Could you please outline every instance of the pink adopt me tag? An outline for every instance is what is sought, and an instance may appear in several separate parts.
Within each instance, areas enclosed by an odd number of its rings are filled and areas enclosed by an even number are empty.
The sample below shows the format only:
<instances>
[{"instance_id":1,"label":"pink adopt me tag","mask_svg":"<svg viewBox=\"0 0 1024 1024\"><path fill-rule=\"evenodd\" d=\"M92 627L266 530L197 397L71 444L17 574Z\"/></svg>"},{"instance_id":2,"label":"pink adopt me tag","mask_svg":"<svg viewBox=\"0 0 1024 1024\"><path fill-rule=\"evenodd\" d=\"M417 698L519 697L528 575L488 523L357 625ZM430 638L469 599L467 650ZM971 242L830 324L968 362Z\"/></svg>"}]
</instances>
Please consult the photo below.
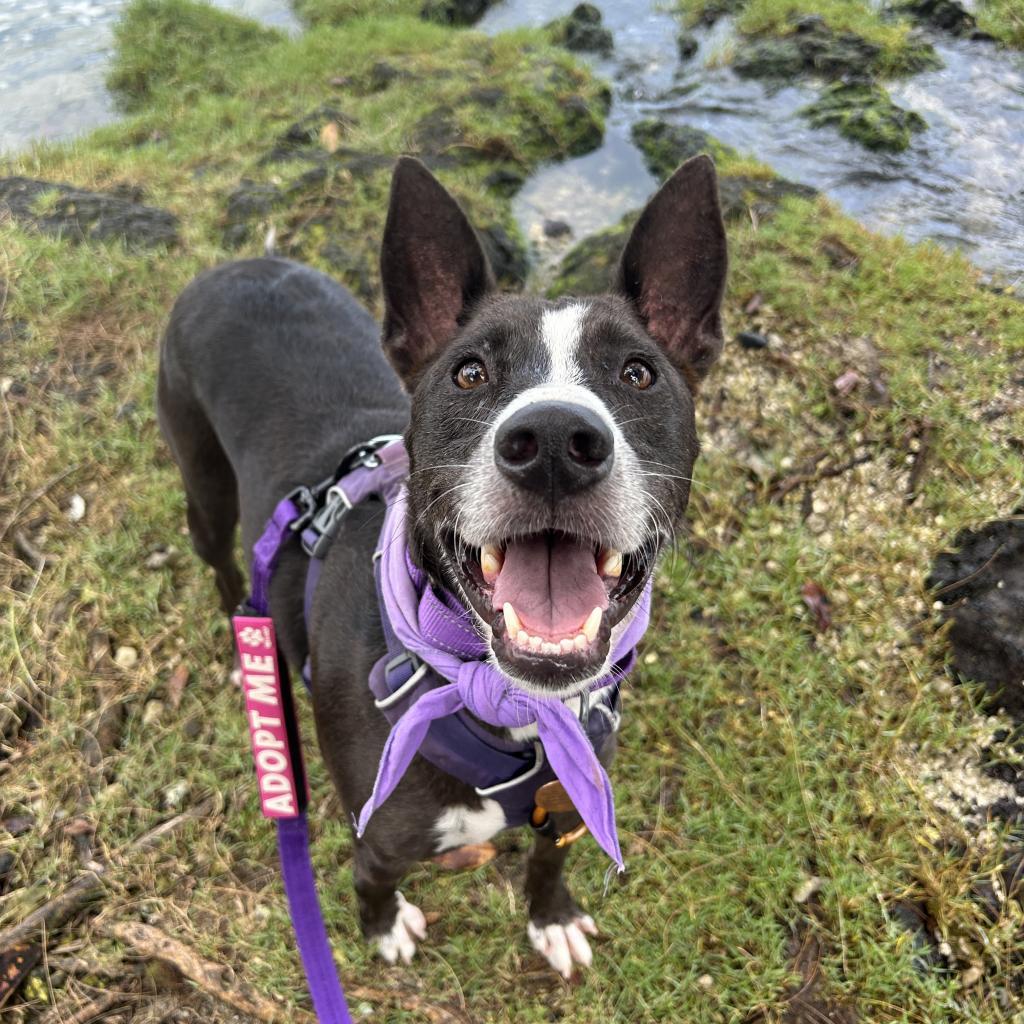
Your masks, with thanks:
<instances>
[{"instance_id":1,"label":"pink adopt me tag","mask_svg":"<svg viewBox=\"0 0 1024 1024\"><path fill-rule=\"evenodd\" d=\"M296 817L299 812L298 792L287 733L273 622L269 617L234 616L233 625L242 675L242 685L245 696L247 717L263 815L271 819Z\"/></svg>"}]
</instances>

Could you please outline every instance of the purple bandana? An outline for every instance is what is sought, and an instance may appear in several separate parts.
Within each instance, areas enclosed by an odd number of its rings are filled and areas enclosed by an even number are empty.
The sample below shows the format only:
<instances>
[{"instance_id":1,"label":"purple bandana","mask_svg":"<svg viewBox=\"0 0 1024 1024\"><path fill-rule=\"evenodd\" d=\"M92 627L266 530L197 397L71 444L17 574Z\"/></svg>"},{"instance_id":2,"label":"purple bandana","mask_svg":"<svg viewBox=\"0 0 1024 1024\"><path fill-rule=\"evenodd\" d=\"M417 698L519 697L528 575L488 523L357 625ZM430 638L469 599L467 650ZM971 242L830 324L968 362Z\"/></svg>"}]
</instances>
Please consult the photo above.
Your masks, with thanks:
<instances>
[{"instance_id":1,"label":"purple bandana","mask_svg":"<svg viewBox=\"0 0 1024 1024\"><path fill-rule=\"evenodd\" d=\"M373 791L358 817L357 834L361 838L374 811L386 800L401 779L423 741L433 720L466 709L480 720L495 727L520 727L535 723L549 763L596 841L622 872L624 867L617 834L612 787L577 716L560 699L540 697L520 689L484 659L487 649L478 632L472 614L453 601L438 601L422 572L408 559L405 538L405 491L387 496L387 510L379 543L384 604L393 629L401 644L449 682L423 694L392 728L381 758ZM649 623L651 584L649 580L613 652L612 663L620 662L639 642ZM590 684L593 691L618 680L611 674Z\"/></svg>"}]
</instances>

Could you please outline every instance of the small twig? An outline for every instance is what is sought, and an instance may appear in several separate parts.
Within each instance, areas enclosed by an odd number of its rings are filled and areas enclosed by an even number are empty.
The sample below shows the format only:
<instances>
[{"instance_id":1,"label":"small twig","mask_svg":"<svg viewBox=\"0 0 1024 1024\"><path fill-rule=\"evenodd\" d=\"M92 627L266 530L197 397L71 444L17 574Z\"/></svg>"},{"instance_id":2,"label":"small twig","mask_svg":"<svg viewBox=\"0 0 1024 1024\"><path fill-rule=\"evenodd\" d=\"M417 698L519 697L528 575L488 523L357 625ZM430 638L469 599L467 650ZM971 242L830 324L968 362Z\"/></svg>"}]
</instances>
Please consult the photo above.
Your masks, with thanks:
<instances>
[{"instance_id":1,"label":"small twig","mask_svg":"<svg viewBox=\"0 0 1024 1024\"><path fill-rule=\"evenodd\" d=\"M912 504L917 497L919 486L923 477L927 462L931 454L934 426L929 422L924 422L920 428L918 450L914 455L907 481L905 498L906 504Z\"/></svg>"},{"instance_id":2,"label":"small twig","mask_svg":"<svg viewBox=\"0 0 1024 1024\"><path fill-rule=\"evenodd\" d=\"M793 474L781 480L772 487L770 493L771 499L775 501L780 500L796 488L804 484L812 484L828 479L840 476L858 466L871 461L876 455L872 452L868 452L852 458L843 463L808 473L799 473Z\"/></svg>"},{"instance_id":3,"label":"small twig","mask_svg":"<svg viewBox=\"0 0 1024 1024\"><path fill-rule=\"evenodd\" d=\"M56 930L85 905L102 894L104 887L103 879L119 861L155 846L166 836L178 830L187 823L210 812L216 804L211 797L192 810L165 821L128 845L111 864L94 864L91 869L80 875L59 895L31 913L19 923L0 933L0 950L8 949L21 942L36 940L43 929L49 932Z\"/></svg>"},{"instance_id":4,"label":"small twig","mask_svg":"<svg viewBox=\"0 0 1024 1024\"><path fill-rule=\"evenodd\" d=\"M33 504L48 493L51 489L78 470L80 466L76 464L66 468L48 480L38 488L29 494L4 523L0 527L0 541L2 541L10 529Z\"/></svg>"},{"instance_id":5,"label":"small twig","mask_svg":"<svg viewBox=\"0 0 1024 1024\"><path fill-rule=\"evenodd\" d=\"M87 1004L71 1012L67 1005L56 1005L39 1019L39 1024L91 1024L107 1011L120 1003L129 1001L132 997L122 992L107 990L101 992Z\"/></svg>"},{"instance_id":6,"label":"small twig","mask_svg":"<svg viewBox=\"0 0 1024 1024\"><path fill-rule=\"evenodd\" d=\"M249 983L238 980L230 968L202 957L189 947L155 927L139 922L100 922L98 926L103 934L121 942L143 958L160 960L173 966L205 993L243 1013L269 1024L287 1019L298 1024L314 1024L315 1018L307 1012L283 1006L264 997Z\"/></svg>"},{"instance_id":7,"label":"small twig","mask_svg":"<svg viewBox=\"0 0 1024 1024\"><path fill-rule=\"evenodd\" d=\"M206 959L189 946L153 926L138 922L117 922L100 920L96 925L103 934L119 941L143 958L159 960L172 966L206 994L267 1024L285 1020L299 1024L315 1024L315 1017L307 1011L285 1006L263 996L249 983L238 979L230 966ZM396 1004L409 1011L421 1013L433 1024L475 1024L474 1019L463 1012L429 1003L417 996L358 985L346 985L347 997L377 1003Z\"/></svg>"}]
</instances>

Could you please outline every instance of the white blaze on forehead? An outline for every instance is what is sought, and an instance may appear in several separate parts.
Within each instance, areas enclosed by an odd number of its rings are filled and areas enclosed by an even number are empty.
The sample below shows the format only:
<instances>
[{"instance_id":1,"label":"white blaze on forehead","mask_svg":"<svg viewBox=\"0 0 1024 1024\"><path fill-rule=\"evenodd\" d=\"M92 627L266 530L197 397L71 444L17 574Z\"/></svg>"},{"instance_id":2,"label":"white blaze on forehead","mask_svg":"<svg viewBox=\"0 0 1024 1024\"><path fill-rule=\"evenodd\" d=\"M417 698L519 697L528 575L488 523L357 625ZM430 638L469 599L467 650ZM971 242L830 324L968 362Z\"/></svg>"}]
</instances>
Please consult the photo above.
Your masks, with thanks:
<instances>
[{"instance_id":1,"label":"white blaze on forehead","mask_svg":"<svg viewBox=\"0 0 1024 1024\"><path fill-rule=\"evenodd\" d=\"M551 366L550 379L551 383L577 384L582 383L582 371L577 360L577 353L582 335L583 323L587 310L586 303L574 302L562 308L544 311L541 322L541 334L542 340L549 353Z\"/></svg>"}]
</instances>

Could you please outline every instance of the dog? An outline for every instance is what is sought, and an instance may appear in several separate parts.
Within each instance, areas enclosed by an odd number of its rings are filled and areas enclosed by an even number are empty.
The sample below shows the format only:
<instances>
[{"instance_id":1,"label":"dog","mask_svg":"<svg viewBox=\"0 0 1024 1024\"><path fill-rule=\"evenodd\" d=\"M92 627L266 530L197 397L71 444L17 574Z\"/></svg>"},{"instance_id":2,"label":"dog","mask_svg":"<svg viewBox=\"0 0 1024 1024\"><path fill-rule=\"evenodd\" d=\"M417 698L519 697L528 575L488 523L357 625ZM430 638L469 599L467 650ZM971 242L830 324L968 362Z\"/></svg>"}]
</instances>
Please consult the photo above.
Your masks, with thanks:
<instances>
[{"instance_id":1,"label":"dog","mask_svg":"<svg viewBox=\"0 0 1024 1024\"><path fill-rule=\"evenodd\" d=\"M279 257L235 261L202 273L179 296L162 339L157 394L158 419L185 486L189 532L197 555L213 568L221 602L229 615L243 596L244 582L233 555L237 523L248 553L282 495L331 473L341 454L374 435L403 434L409 458L406 539L411 560L471 611L493 666L529 695L569 701L607 673L614 644L683 518L699 450L693 396L723 346L720 312L728 260L714 164L702 155L684 163L652 198L633 227L608 294L551 301L525 294L500 294L477 236L457 202L418 160L401 158L394 171L381 253L383 331L345 288L316 270ZM346 811L357 812L370 794L390 726L367 690L367 673L386 650L371 564L382 518L378 504L356 505L326 557L307 623L302 602L308 560L296 544L284 550L270 588L270 604L286 662L295 669L311 658L314 714L320 747ZM397 890L412 863L464 845L484 842L506 825L500 805L418 757L354 846L354 880L362 932L389 962L409 961L426 930L424 915ZM567 850L538 833L529 856L525 883L530 941L561 975L590 964L594 922L576 904L561 876Z\"/></svg>"}]
</instances>

